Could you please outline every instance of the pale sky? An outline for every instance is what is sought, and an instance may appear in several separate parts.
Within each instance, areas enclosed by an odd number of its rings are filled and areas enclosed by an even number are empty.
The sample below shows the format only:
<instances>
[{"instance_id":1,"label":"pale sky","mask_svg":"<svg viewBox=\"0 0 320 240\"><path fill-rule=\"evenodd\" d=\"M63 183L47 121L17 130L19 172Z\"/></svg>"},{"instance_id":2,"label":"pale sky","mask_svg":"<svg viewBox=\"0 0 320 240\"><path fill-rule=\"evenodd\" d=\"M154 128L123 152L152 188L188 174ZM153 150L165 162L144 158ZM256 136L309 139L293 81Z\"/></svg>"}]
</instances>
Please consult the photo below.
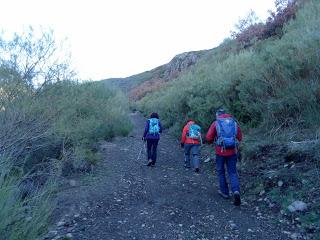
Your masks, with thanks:
<instances>
[{"instance_id":1,"label":"pale sky","mask_svg":"<svg viewBox=\"0 0 320 240\"><path fill-rule=\"evenodd\" d=\"M57 40L67 38L67 44L70 48L73 64L81 79L88 79L97 80L114 77L125 77L152 69L168 62L176 55L183 52L210 49L219 45L225 38L230 36L230 32L239 19L247 15L251 9L263 20L267 19L269 9L273 9L275 0L9 0L0 0L1 7L0 24L0 29L18 32L30 25L53 29Z\"/></svg>"}]
</instances>

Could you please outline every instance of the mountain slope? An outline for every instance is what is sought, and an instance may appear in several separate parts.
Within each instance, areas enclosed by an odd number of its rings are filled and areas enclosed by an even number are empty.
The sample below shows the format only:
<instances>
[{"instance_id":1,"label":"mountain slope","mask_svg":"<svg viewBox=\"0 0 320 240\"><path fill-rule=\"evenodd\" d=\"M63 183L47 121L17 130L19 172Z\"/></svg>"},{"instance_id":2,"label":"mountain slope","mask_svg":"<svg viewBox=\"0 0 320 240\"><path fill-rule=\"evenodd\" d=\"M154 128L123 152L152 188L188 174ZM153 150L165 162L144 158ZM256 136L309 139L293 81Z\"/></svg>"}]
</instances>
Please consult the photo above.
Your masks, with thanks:
<instances>
[{"instance_id":1,"label":"mountain slope","mask_svg":"<svg viewBox=\"0 0 320 240\"><path fill-rule=\"evenodd\" d=\"M152 92L157 90L163 86L167 83L177 78L181 74L197 63L208 51L206 49L201 51L197 51L182 53L177 55L168 63L160 66L154 69L125 78L114 78L110 79L102 80L106 85L120 88L121 89L128 94L129 97L135 100L141 99L143 97L148 93Z\"/></svg>"}]
</instances>

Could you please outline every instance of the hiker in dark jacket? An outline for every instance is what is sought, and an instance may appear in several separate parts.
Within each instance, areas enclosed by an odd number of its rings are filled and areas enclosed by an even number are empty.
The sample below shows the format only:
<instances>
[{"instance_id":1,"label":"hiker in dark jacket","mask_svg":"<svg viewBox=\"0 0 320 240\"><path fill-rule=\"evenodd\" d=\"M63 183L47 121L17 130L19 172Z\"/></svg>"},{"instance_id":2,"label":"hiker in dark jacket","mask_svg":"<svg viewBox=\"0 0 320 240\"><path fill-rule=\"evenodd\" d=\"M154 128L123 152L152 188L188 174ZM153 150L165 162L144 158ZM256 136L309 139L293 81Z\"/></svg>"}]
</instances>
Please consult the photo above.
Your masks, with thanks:
<instances>
[{"instance_id":1,"label":"hiker in dark jacket","mask_svg":"<svg viewBox=\"0 0 320 240\"><path fill-rule=\"evenodd\" d=\"M195 124L196 123L192 120L188 120L182 131L181 142L181 147L184 148L185 166L186 168L190 168L191 154L192 156L192 160L193 164L192 164L194 168L196 173L199 173L199 167L200 163L199 162L200 146L202 141L201 138L201 134L200 130L201 130L199 126ZM191 136L190 131L190 126L192 125L197 126L199 130L195 130L195 136Z\"/></svg>"},{"instance_id":2,"label":"hiker in dark jacket","mask_svg":"<svg viewBox=\"0 0 320 240\"><path fill-rule=\"evenodd\" d=\"M216 162L216 168L219 179L219 194L224 198L229 198L229 190L225 174L225 164L226 166L230 181L231 187L234 197L234 205L238 206L241 204L240 195L240 191L239 180L236 167L237 159L238 144L242 139L242 134L240 128L234 119L231 114L226 114L224 110L221 109L216 112L216 120L211 125L206 135L207 143L215 142Z\"/></svg>"},{"instance_id":3,"label":"hiker in dark jacket","mask_svg":"<svg viewBox=\"0 0 320 240\"><path fill-rule=\"evenodd\" d=\"M159 119L159 115L156 113L152 113L146 123L144 133L142 139L142 140L147 141L147 153L148 161L147 166L154 166L156 162L157 154L157 149L158 143L160 139L160 133L162 133L162 128L161 123Z\"/></svg>"}]
</instances>

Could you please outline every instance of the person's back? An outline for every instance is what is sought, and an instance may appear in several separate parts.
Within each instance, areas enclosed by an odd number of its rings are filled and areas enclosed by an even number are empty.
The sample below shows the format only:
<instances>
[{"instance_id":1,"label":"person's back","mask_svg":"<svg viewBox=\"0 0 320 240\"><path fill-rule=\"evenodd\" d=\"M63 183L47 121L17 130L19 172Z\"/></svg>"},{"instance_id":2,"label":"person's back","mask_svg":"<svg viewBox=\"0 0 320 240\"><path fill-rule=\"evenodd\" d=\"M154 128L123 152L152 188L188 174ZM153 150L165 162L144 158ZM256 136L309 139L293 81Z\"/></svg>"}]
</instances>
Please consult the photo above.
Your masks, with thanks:
<instances>
[{"instance_id":1,"label":"person's back","mask_svg":"<svg viewBox=\"0 0 320 240\"><path fill-rule=\"evenodd\" d=\"M147 166L154 166L156 162L157 156L157 149L158 143L160 139L160 135L162 132L162 127L161 123L159 119L159 115L156 113L152 113L149 118L146 122L144 133L142 139L147 142L147 152L148 162Z\"/></svg>"},{"instance_id":2,"label":"person's back","mask_svg":"<svg viewBox=\"0 0 320 240\"><path fill-rule=\"evenodd\" d=\"M218 115L216 121L213 122L210 127L206 136L206 140L210 143L215 142L215 151L217 155L224 156L229 156L233 155L237 153L237 146L235 145L232 147L225 147L219 138L221 135L221 133L219 137L219 128L221 128L221 123L219 126L219 121L228 120L233 121L231 122L235 123L235 127L234 131L235 135L231 137L233 137L236 139L233 139L239 142L242 141L242 133L240 128L236 122L231 114L224 113L220 113L222 114Z\"/></svg>"},{"instance_id":3,"label":"person's back","mask_svg":"<svg viewBox=\"0 0 320 240\"><path fill-rule=\"evenodd\" d=\"M189 120L186 125L185 125L183 129L182 134L181 142L185 144L200 144L201 140L201 133L200 133L201 129L199 129L199 127L193 120ZM191 128L193 127L195 128L194 131L197 131L198 128L198 133L190 133L190 128ZM200 134L200 135L197 136L197 134Z\"/></svg>"},{"instance_id":4,"label":"person's back","mask_svg":"<svg viewBox=\"0 0 320 240\"><path fill-rule=\"evenodd\" d=\"M231 188L234 195L234 204L238 206L241 204L240 195L240 186L236 166L237 158L238 144L242 139L242 135L241 130L239 126L236 122L232 115L226 114L224 110L221 109L216 112L216 119L211 125L206 135L206 139L208 143L215 142L216 162L216 167L219 179L219 193L223 198L229 198L229 190L225 175L225 164L227 167L227 169L230 180Z\"/></svg>"},{"instance_id":5,"label":"person's back","mask_svg":"<svg viewBox=\"0 0 320 240\"><path fill-rule=\"evenodd\" d=\"M182 131L181 142L181 147L184 148L185 164L185 168L190 168L190 163L191 159L190 155L192 154L193 166L195 168L195 172L199 173L199 168L200 162L199 164L200 145L202 141L201 138L201 130L200 126L196 124L193 120L188 120Z\"/></svg>"}]
</instances>

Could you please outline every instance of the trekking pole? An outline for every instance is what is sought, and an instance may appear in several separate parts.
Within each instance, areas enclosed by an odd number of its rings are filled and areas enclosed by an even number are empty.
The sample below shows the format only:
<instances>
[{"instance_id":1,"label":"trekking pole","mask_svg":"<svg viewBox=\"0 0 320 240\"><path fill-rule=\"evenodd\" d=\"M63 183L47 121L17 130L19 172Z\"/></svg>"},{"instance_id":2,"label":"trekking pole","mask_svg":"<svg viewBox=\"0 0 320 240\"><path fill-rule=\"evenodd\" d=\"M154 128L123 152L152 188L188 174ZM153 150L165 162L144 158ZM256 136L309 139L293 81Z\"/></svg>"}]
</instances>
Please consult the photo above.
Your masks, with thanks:
<instances>
[{"instance_id":1,"label":"trekking pole","mask_svg":"<svg viewBox=\"0 0 320 240\"><path fill-rule=\"evenodd\" d=\"M145 140L143 147L144 153L146 156L147 152L147 144Z\"/></svg>"},{"instance_id":2,"label":"trekking pole","mask_svg":"<svg viewBox=\"0 0 320 240\"><path fill-rule=\"evenodd\" d=\"M201 147L203 144L203 142L201 134L200 135L200 139Z\"/></svg>"},{"instance_id":3,"label":"trekking pole","mask_svg":"<svg viewBox=\"0 0 320 240\"><path fill-rule=\"evenodd\" d=\"M143 144L140 150L137 158L136 161L139 161L141 155L143 150L145 151L146 147L146 143L144 141Z\"/></svg>"}]
</instances>

